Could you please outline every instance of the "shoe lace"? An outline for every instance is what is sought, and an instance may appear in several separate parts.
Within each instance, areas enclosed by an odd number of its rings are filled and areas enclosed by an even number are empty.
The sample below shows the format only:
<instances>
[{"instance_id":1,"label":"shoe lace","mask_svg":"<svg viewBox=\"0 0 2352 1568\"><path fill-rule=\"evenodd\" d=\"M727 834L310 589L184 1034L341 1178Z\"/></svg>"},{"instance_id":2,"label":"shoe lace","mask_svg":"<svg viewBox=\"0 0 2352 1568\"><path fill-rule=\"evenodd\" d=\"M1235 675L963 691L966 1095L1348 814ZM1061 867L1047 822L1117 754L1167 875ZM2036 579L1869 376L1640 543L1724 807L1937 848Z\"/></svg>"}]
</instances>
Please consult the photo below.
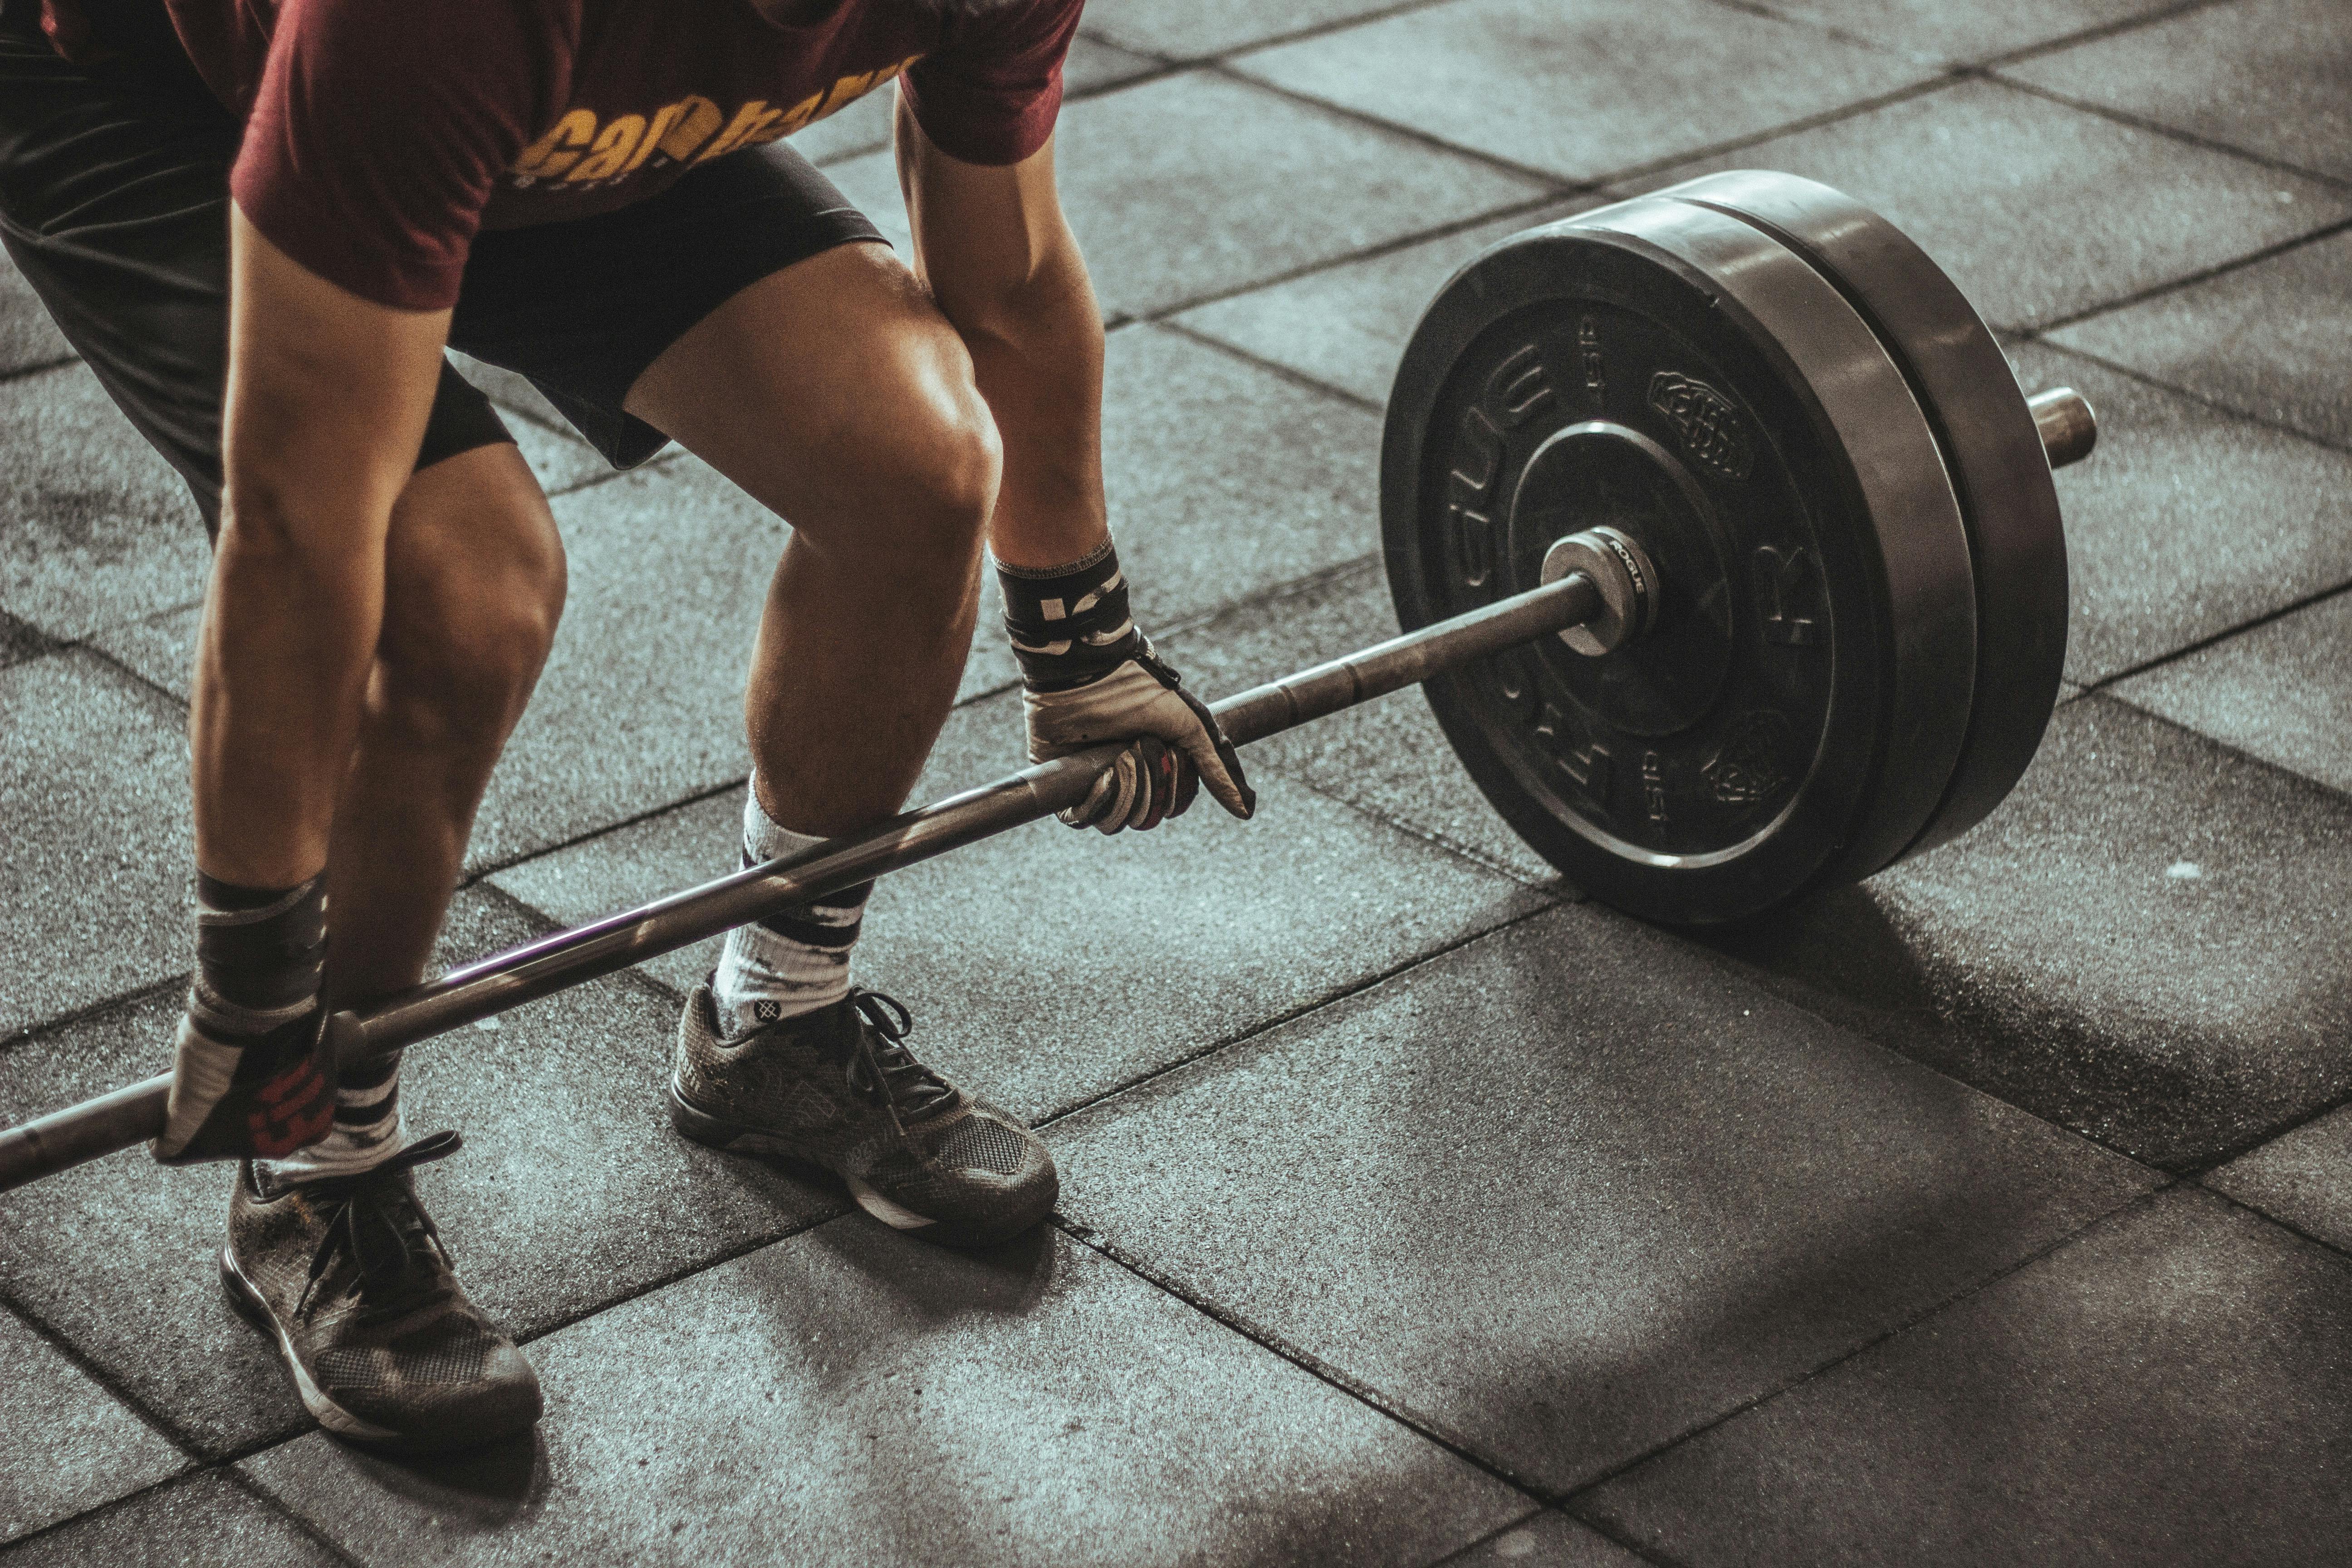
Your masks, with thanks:
<instances>
[{"instance_id":1,"label":"shoe lace","mask_svg":"<svg viewBox=\"0 0 2352 1568\"><path fill-rule=\"evenodd\" d=\"M848 999L852 1008L866 1026L856 1030L856 1044L848 1048L845 1064L849 1083L891 1116L895 1129L903 1134L905 1119L919 1121L955 1102L957 1090L939 1073L915 1058L902 1042L912 1030L911 1016L901 1004L883 993L852 986Z\"/></svg>"},{"instance_id":2,"label":"shoe lace","mask_svg":"<svg viewBox=\"0 0 2352 1568\"><path fill-rule=\"evenodd\" d=\"M447 1256L436 1226L404 1184L389 1180L394 1173L447 1157L462 1148L462 1137L455 1131L442 1131L416 1140L365 1173L301 1184L308 1200L325 1220L296 1310L300 1310L339 1255L349 1254L357 1265L362 1301L383 1287L406 1276L415 1263Z\"/></svg>"}]
</instances>

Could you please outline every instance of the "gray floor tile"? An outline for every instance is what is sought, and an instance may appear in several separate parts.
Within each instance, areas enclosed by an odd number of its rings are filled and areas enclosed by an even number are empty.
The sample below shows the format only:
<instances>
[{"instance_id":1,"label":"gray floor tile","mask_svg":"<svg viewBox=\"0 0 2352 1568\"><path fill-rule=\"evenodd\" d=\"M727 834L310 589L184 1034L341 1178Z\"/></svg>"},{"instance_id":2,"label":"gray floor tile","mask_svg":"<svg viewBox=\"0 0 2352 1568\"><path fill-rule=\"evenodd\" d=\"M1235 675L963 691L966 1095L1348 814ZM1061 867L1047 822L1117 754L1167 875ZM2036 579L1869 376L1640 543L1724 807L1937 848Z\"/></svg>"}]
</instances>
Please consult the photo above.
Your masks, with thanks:
<instances>
[{"instance_id":1,"label":"gray floor tile","mask_svg":"<svg viewBox=\"0 0 2352 1568\"><path fill-rule=\"evenodd\" d=\"M2352 447L2352 383L2342 372L2352 360L2352 234L2339 234L2118 311L2093 317L2053 332L2050 341L2095 354L2263 418L2278 421L2342 447Z\"/></svg>"},{"instance_id":2,"label":"gray floor tile","mask_svg":"<svg viewBox=\"0 0 2352 1568\"><path fill-rule=\"evenodd\" d=\"M1629 1473L1578 1506L1681 1563L1795 1563L1827 1564L2197 1563L2276 1567L2341 1563L2352 1479L2352 1291L2347 1261L2191 1190L2136 1209L1840 1366Z\"/></svg>"},{"instance_id":3,"label":"gray floor tile","mask_svg":"<svg viewBox=\"0 0 2352 1568\"><path fill-rule=\"evenodd\" d=\"M757 1163L728 1159L675 1137L661 1107L676 1013L632 984L607 979L412 1051L402 1094L413 1133L454 1125L468 1136L467 1150L418 1178L471 1295L493 1318L520 1333L540 1331L670 1275L838 1210L834 1199ZM223 1302L214 1266L230 1178L225 1166L162 1170L134 1151L69 1171L0 1199L0 1283L209 1453L230 1449L297 1430L304 1417L268 1345ZM165 995L15 1047L0 1063L0 1122L47 1112L168 1066L168 1037L180 998ZM461 896L441 956L448 963L509 947L534 934L498 900L478 893Z\"/></svg>"},{"instance_id":4,"label":"gray floor tile","mask_svg":"<svg viewBox=\"0 0 2352 1568\"><path fill-rule=\"evenodd\" d=\"M201 626L202 605L199 602L104 627L88 638L90 645L116 659L138 676L170 693L184 704L191 700L196 646Z\"/></svg>"},{"instance_id":5,"label":"gray floor tile","mask_svg":"<svg viewBox=\"0 0 2352 1568\"><path fill-rule=\"evenodd\" d=\"M0 1364L6 1365L7 1397L0 1417L0 1544L156 1482L186 1466L187 1460L174 1447L5 1307L0 1307Z\"/></svg>"},{"instance_id":6,"label":"gray floor tile","mask_svg":"<svg viewBox=\"0 0 2352 1568\"><path fill-rule=\"evenodd\" d=\"M2352 1251L2352 1109L2339 1109L2297 1128L2205 1175L2204 1184L2340 1249Z\"/></svg>"},{"instance_id":7,"label":"gray floor tile","mask_svg":"<svg viewBox=\"0 0 2352 1568\"><path fill-rule=\"evenodd\" d=\"M1245 753L1251 767L1281 770L1409 830L1439 841L1519 879L1566 891L1549 865L1524 844L1486 803L1452 750L1420 692L1404 690L1262 742ZM1167 650L1189 681L1213 697L1225 696L1397 636L1393 603L1376 561L1328 579L1246 605L1169 641Z\"/></svg>"},{"instance_id":8,"label":"gray floor tile","mask_svg":"<svg viewBox=\"0 0 2352 1568\"><path fill-rule=\"evenodd\" d=\"M2337 0L2242 0L2236 4L2199 7L2176 17L2022 62L2004 73L2079 100L2092 102L2336 178L2352 177L2352 13Z\"/></svg>"},{"instance_id":9,"label":"gray floor tile","mask_svg":"<svg viewBox=\"0 0 2352 1568\"><path fill-rule=\"evenodd\" d=\"M1399 0L1296 0L1276 8L1244 0L1091 0L1084 16L1087 30L1112 43L1175 58L1198 58L1223 53L1268 38L1347 22L1395 8Z\"/></svg>"},{"instance_id":10,"label":"gray floor tile","mask_svg":"<svg viewBox=\"0 0 2352 1568\"><path fill-rule=\"evenodd\" d=\"M2174 1169L2198 1166L2352 1090L2352 1048L2340 1026L2352 1008L2352 977L2342 963L2343 910L2352 899L2352 805L2103 697L2092 696L2059 709L2036 762L2009 802L1964 839L1774 920L1769 927L1721 938L1726 947L1813 988L1813 1004L1910 1055L2145 1160Z\"/></svg>"},{"instance_id":11,"label":"gray floor tile","mask_svg":"<svg viewBox=\"0 0 2352 1568\"><path fill-rule=\"evenodd\" d=\"M1952 5L1946 0L1779 0L1772 8L1782 16L1850 33L1884 47L1937 61L1972 60L2021 49L2174 6L2179 0L1976 0L1968 5Z\"/></svg>"},{"instance_id":12,"label":"gray floor tile","mask_svg":"<svg viewBox=\"0 0 2352 1568\"><path fill-rule=\"evenodd\" d=\"M1146 314L1247 285L1430 228L1534 199L1545 193L1541 184L1218 76L1191 71L1068 104L1061 116L1056 155L1060 192L1107 315ZM834 164L827 172L907 254L905 220L888 153Z\"/></svg>"},{"instance_id":13,"label":"gray floor tile","mask_svg":"<svg viewBox=\"0 0 2352 1568\"><path fill-rule=\"evenodd\" d=\"M1497 1564L1513 1564L1517 1568L1636 1568L1643 1560L1612 1543L1585 1525L1559 1513L1547 1511L1446 1561L1442 1568L1486 1568Z\"/></svg>"},{"instance_id":14,"label":"gray floor tile","mask_svg":"<svg viewBox=\"0 0 2352 1568\"><path fill-rule=\"evenodd\" d=\"M1778 1002L1672 938L1588 907L1544 915L1077 1116L1058 1129L1064 1212L1145 1268L1315 1356L1543 1489L1570 1489L1823 1363L2121 1203L2153 1180L2148 1173Z\"/></svg>"},{"instance_id":15,"label":"gray floor tile","mask_svg":"<svg viewBox=\"0 0 2352 1568\"><path fill-rule=\"evenodd\" d=\"M29 625L0 611L0 668L40 656L52 650L55 645Z\"/></svg>"},{"instance_id":16,"label":"gray floor tile","mask_svg":"<svg viewBox=\"0 0 2352 1568\"><path fill-rule=\"evenodd\" d=\"M1916 82L1926 73L1912 60L1752 13L1699 0L1595 0L1565 9L1554 0L1456 0L1247 57L1239 67L1250 75L1566 179L1594 180L1748 136Z\"/></svg>"},{"instance_id":17,"label":"gray floor tile","mask_svg":"<svg viewBox=\"0 0 2352 1568\"><path fill-rule=\"evenodd\" d=\"M1257 778L1261 812L1252 824L1234 823L1204 799L1180 823L1109 839L1041 822L887 878L874 895L856 963L859 982L897 994L916 1011L920 1054L1022 1114L1035 1118L1538 906L1538 896L1276 776ZM583 921L724 873L740 824L740 796L729 795L499 873L498 884L565 922ZM1021 765L1019 703L1007 696L957 710L917 795L927 801L1000 776ZM682 989L698 981L715 961L716 943L646 965L659 980Z\"/></svg>"},{"instance_id":18,"label":"gray floor tile","mask_svg":"<svg viewBox=\"0 0 2352 1568\"><path fill-rule=\"evenodd\" d=\"M1422 313L1452 273L1494 242L1528 227L1598 204L1598 198L1580 198L1538 211L1513 216L1208 304L1176 317L1178 323L1362 398L1375 406L1384 405L1401 353Z\"/></svg>"},{"instance_id":19,"label":"gray floor tile","mask_svg":"<svg viewBox=\"0 0 2352 1568\"><path fill-rule=\"evenodd\" d=\"M188 600L201 593L209 563L207 538L186 486L119 414L88 369L77 364L0 384L0 607L55 637L71 638Z\"/></svg>"},{"instance_id":20,"label":"gray floor tile","mask_svg":"<svg viewBox=\"0 0 2352 1568\"><path fill-rule=\"evenodd\" d=\"M2298 176L2284 174L1981 79L1664 172L1643 182L1653 186L1727 167L1778 169L1822 181L1868 204L1916 240L1959 285L1987 321L2004 327L2038 324L2179 279L2305 233L2352 210L2352 196Z\"/></svg>"},{"instance_id":21,"label":"gray floor tile","mask_svg":"<svg viewBox=\"0 0 2352 1568\"><path fill-rule=\"evenodd\" d=\"M1111 334L1107 365L1103 449L1109 514L1139 623L1154 636L1279 584L1351 561L1377 548L1379 418L1359 408L1160 328L1135 327ZM992 647L1001 637L990 626L979 640Z\"/></svg>"},{"instance_id":22,"label":"gray floor tile","mask_svg":"<svg viewBox=\"0 0 2352 1568\"><path fill-rule=\"evenodd\" d=\"M748 774L750 761L740 714L744 682L769 578L788 532L782 521L700 464L671 463L562 498L554 505L569 558L568 600L549 664L495 773L476 826L470 859L477 866L511 858Z\"/></svg>"},{"instance_id":23,"label":"gray floor tile","mask_svg":"<svg viewBox=\"0 0 2352 1568\"><path fill-rule=\"evenodd\" d=\"M0 376L72 357L72 350L54 325L44 306L5 252L0 252Z\"/></svg>"},{"instance_id":24,"label":"gray floor tile","mask_svg":"<svg viewBox=\"0 0 2352 1568\"><path fill-rule=\"evenodd\" d=\"M2115 690L2126 700L2282 767L2352 795L2352 595L2341 594L2121 684Z\"/></svg>"},{"instance_id":25,"label":"gray floor tile","mask_svg":"<svg viewBox=\"0 0 2352 1568\"><path fill-rule=\"evenodd\" d=\"M0 1037L169 976L183 968L190 920L193 852L184 718L169 703L87 653L68 652L0 669L0 905L8 909L9 962L0 973Z\"/></svg>"},{"instance_id":26,"label":"gray floor tile","mask_svg":"<svg viewBox=\"0 0 2352 1568\"><path fill-rule=\"evenodd\" d=\"M2070 384L2089 397L2100 418L2100 444L2092 458L2056 475L2068 545L2071 610L2065 674L2078 682L2095 683L2352 579L2352 457L2229 415L2047 348L2026 346L2011 354L2027 391Z\"/></svg>"},{"instance_id":27,"label":"gray floor tile","mask_svg":"<svg viewBox=\"0 0 2352 1568\"><path fill-rule=\"evenodd\" d=\"M23 1546L5 1558L11 1568L85 1568L91 1563L114 1568L194 1568L200 1564L236 1563L240 1568L329 1568L339 1560L283 1514L215 1471L149 1493L124 1505L68 1524Z\"/></svg>"},{"instance_id":28,"label":"gray floor tile","mask_svg":"<svg viewBox=\"0 0 2352 1568\"><path fill-rule=\"evenodd\" d=\"M1527 1506L1520 1496L1051 1230L977 1257L923 1247L857 1218L772 1247L564 1331L536 1346L549 1398L541 1458L520 1454L499 1480L394 1469L313 1436L245 1461L250 1473L365 1562L498 1563L549 1561L1013 1563L1422 1563L1507 1521Z\"/></svg>"}]
</instances>

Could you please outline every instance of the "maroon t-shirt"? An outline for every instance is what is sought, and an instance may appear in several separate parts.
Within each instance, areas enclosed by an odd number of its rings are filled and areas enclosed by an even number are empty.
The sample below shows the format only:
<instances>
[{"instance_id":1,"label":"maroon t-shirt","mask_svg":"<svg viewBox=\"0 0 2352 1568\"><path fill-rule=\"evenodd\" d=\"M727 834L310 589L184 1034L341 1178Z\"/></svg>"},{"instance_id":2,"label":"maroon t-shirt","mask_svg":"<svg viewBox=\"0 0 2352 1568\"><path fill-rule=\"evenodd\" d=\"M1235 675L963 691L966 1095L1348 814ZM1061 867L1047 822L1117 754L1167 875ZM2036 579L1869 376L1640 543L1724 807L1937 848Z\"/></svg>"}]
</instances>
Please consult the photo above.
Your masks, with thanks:
<instances>
[{"instance_id":1,"label":"maroon t-shirt","mask_svg":"<svg viewBox=\"0 0 2352 1568\"><path fill-rule=\"evenodd\" d=\"M696 163L786 135L898 77L926 134L952 158L984 165L1019 162L1045 144L1059 108L1062 65L1084 0L1007 0L964 14L921 0L847 0L793 5L785 0L168 0L182 42L211 89L247 125L229 185L239 206L270 241L311 270L364 298L391 307L425 310L452 305L475 232L586 216L652 195ZM75 31L71 0L47 0L51 35L63 47Z\"/></svg>"}]
</instances>

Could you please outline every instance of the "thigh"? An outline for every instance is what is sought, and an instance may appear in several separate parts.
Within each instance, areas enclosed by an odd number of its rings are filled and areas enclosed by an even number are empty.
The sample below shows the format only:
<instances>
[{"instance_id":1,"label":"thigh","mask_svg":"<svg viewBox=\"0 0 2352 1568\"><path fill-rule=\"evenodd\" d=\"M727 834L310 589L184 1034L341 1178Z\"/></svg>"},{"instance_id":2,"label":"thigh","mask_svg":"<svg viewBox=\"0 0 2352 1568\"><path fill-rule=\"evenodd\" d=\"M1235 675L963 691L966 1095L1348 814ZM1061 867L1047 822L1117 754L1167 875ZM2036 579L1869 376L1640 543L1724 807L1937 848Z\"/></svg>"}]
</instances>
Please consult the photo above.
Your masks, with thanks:
<instances>
[{"instance_id":1,"label":"thigh","mask_svg":"<svg viewBox=\"0 0 2352 1568\"><path fill-rule=\"evenodd\" d=\"M671 434L627 407L628 394L644 372L698 322L745 289L836 248L881 239L878 232L824 175L785 144L746 149L695 169L662 193L610 213L573 221L483 233L473 246L452 321L451 340L458 350L528 376L610 462L627 468L654 457Z\"/></svg>"},{"instance_id":2,"label":"thigh","mask_svg":"<svg viewBox=\"0 0 2352 1568\"><path fill-rule=\"evenodd\" d=\"M845 530L877 544L894 526L929 532L926 502L961 515L975 499L983 513L994 484L995 435L961 339L902 264L880 245L834 250L762 279L731 298L686 333L645 372L629 395L631 410L666 431L821 545Z\"/></svg>"},{"instance_id":3,"label":"thigh","mask_svg":"<svg viewBox=\"0 0 2352 1568\"><path fill-rule=\"evenodd\" d=\"M136 25L146 12L129 5L101 9L102 18L150 46L97 68L65 61L11 9L0 28L0 240L63 334L133 426L186 480L209 530L216 530L223 486L221 433L227 352L227 179L242 132L205 89L183 54L152 52L171 38L158 4L146 29ZM488 402L446 364L417 465L423 468L476 447L512 439Z\"/></svg>"}]
</instances>

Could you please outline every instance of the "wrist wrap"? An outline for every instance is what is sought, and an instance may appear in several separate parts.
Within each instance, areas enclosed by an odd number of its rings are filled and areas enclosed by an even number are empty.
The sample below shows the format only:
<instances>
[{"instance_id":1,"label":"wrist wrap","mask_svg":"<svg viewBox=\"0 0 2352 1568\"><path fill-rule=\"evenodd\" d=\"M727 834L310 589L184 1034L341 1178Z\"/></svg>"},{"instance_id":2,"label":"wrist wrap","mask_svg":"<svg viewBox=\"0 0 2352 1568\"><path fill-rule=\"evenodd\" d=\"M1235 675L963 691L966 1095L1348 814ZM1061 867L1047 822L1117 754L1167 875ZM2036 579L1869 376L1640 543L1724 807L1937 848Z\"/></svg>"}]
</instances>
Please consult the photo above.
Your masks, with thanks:
<instances>
[{"instance_id":1,"label":"wrist wrap","mask_svg":"<svg viewBox=\"0 0 2352 1568\"><path fill-rule=\"evenodd\" d=\"M1108 540L1097 551L1068 565L1040 571L998 564L996 569L1005 610L1004 623L1028 691L1062 691L1086 685L1118 668L1146 646L1129 614L1129 595L1113 544Z\"/></svg>"}]
</instances>

